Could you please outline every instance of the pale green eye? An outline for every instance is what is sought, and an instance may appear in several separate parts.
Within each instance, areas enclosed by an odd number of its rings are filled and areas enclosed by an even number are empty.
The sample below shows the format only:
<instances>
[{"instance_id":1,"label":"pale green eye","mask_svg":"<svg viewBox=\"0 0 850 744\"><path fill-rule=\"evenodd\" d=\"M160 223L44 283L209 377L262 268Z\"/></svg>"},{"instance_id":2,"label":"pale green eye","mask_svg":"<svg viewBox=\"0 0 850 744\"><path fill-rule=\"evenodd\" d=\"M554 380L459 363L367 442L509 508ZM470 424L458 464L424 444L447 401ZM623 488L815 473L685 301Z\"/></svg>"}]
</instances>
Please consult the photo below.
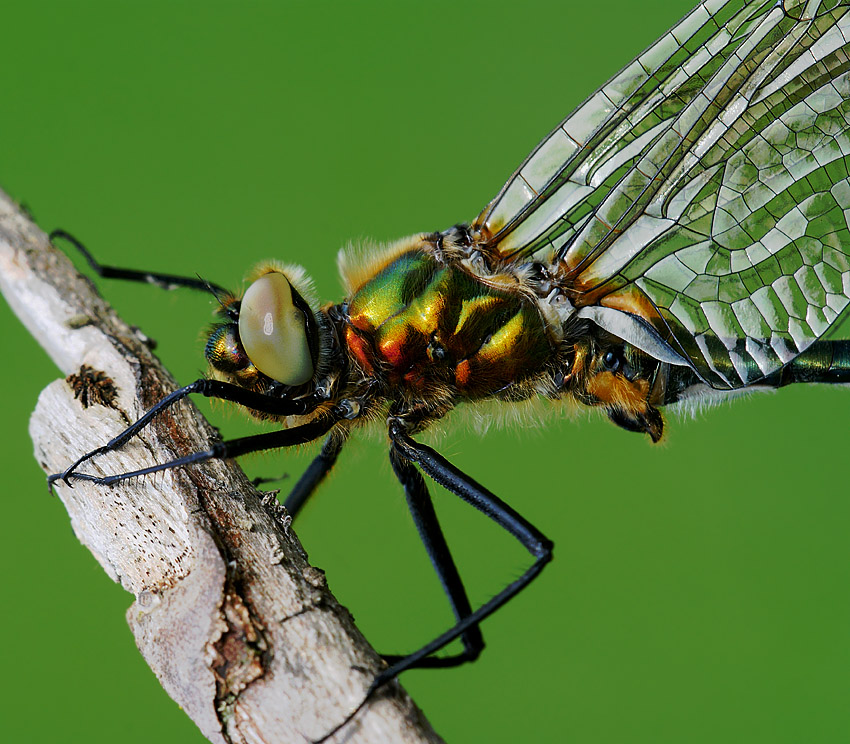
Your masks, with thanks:
<instances>
[{"instance_id":1,"label":"pale green eye","mask_svg":"<svg viewBox=\"0 0 850 744\"><path fill-rule=\"evenodd\" d=\"M293 290L288 280L282 273L272 272L263 275L249 286L243 297L239 313L239 334L244 349L251 362L264 374L279 382L293 386L302 384L311 378L314 370L309 345L304 314L293 302Z\"/></svg>"}]
</instances>

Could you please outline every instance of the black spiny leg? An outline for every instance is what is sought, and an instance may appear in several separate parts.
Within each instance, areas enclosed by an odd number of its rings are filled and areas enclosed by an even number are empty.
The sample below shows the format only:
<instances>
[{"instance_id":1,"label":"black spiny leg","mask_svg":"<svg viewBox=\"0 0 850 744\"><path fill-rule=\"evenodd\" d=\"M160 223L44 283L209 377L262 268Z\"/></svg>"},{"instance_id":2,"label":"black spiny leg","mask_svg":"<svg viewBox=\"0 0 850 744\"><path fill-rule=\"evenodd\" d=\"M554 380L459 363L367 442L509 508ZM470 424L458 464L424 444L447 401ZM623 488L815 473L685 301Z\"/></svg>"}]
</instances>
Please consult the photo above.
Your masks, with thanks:
<instances>
[{"instance_id":1,"label":"black spiny leg","mask_svg":"<svg viewBox=\"0 0 850 744\"><path fill-rule=\"evenodd\" d=\"M57 480L61 479L67 481L72 477L80 477L75 471L81 464L94 457L116 449L124 444L146 426L159 413L191 394L197 394L237 403L261 412L284 416L291 415L303 415L311 412L322 402L318 396L311 396L293 400L263 395L227 382L202 378L169 394L135 422L105 445L83 455L62 473L49 476L47 481L50 486ZM187 463L175 461L174 465ZM325 432L319 432L315 436L320 436Z\"/></svg>"},{"instance_id":2,"label":"black spiny leg","mask_svg":"<svg viewBox=\"0 0 850 744\"><path fill-rule=\"evenodd\" d=\"M314 459L291 491L284 504L290 516L294 519L308 499L315 491L334 465L346 440L344 435L333 433L327 437L319 454Z\"/></svg>"},{"instance_id":3,"label":"black spiny leg","mask_svg":"<svg viewBox=\"0 0 850 744\"><path fill-rule=\"evenodd\" d=\"M185 287L211 293L220 299L230 294L225 288L197 277L188 277L163 273L142 271L101 265L78 239L64 230L58 229L50 233L49 238L52 242L58 237L71 243L83 256L94 271L103 278L112 278L138 282L152 284L165 289L173 289L179 287Z\"/></svg>"},{"instance_id":4,"label":"black spiny leg","mask_svg":"<svg viewBox=\"0 0 850 744\"><path fill-rule=\"evenodd\" d=\"M74 479L90 481L102 485L112 485L120 481L186 465L203 462L213 459L228 459L255 452L293 446L310 442L325 434L349 412L339 405L323 415L306 424L290 428L216 443L208 450L193 453L177 459L138 470L100 477L85 473L74 473L58 474L50 476L49 481Z\"/></svg>"},{"instance_id":5,"label":"black spiny leg","mask_svg":"<svg viewBox=\"0 0 850 744\"><path fill-rule=\"evenodd\" d=\"M528 585L551 559L553 544L538 530L502 500L453 465L444 457L428 446L415 442L406 434L403 421L395 418L389 420L389 435L393 446L400 459L417 465L432 479L480 511L516 538L534 557L534 562L524 573L476 610L460 619L454 626L413 653L397 660L374 679L360 703L340 724L317 740L314 744L325 742L353 719L378 689L404 671L421 665L421 661L464 634L506 603Z\"/></svg>"},{"instance_id":6,"label":"black spiny leg","mask_svg":"<svg viewBox=\"0 0 850 744\"><path fill-rule=\"evenodd\" d=\"M470 602L442 531L426 484L422 476L413 464L399 455L393 446L390 450L390 461L396 476L404 488L409 509L419 534L450 603L456 619L460 621L472 614ZM484 642L479 626L473 625L460 635L465 651L455 655L443 657L430 656L419 660L414 666L421 668L453 667L477 659L484 647ZM388 656L383 657L392 666L403 660L404 656Z\"/></svg>"},{"instance_id":7,"label":"black spiny leg","mask_svg":"<svg viewBox=\"0 0 850 744\"><path fill-rule=\"evenodd\" d=\"M407 435L402 420L392 418L389 423L389 434L394 447L400 458L416 464L430 477L445 488L477 509L515 537L536 560L524 573L476 610L459 621L451 628L415 652L402 658L379 675L370 687L373 691L402 672L417 665L419 661L440 649L494 612L529 584L552 558L552 542L517 512L487 489L457 468L432 448L416 442Z\"/></svg>"}]
</instances>

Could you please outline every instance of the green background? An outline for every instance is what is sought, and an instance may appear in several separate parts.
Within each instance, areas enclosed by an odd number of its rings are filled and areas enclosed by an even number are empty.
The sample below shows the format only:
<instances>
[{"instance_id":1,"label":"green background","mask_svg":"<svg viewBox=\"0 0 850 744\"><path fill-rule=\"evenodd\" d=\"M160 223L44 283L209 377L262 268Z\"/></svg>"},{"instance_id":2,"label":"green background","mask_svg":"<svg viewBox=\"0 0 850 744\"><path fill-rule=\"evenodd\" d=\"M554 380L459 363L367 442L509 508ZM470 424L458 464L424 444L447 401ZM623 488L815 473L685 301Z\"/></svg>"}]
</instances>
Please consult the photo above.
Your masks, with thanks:
<instances>
[{"instance_id":1,"label":"green background","mask_svg":"<svg viewBox=\"0 0 850 744\"><path fill-rule=\"evenodd\" d=\"M335 253L350 240L387 240L473 218L543 134L689 9L690 2L609 0L603 3L252 4L220 3L19 3L3 7L0 186L30 206L41 226L73 231L105 262L206 277L224 285L236 285L254 262L270 257L305 264L324 300L340 299ZM556 559L532 588L483 625L488 648L479 663L454 671L410 671L402 679L440 733L450 742L844 742L850 740L850 603L847 390L798 387L725 405L686 420L669 415L667 440L657 447L594 416L551 421L537 428L477 435L458 423L439 445L451 459L509 501L556 542ZM112 582L75 539L61 504L48 496L27 435L27 420L39 392L58 372L4 305L3 424L3 591L0 717L8 741L192 742L202 737L160 687L137 653L123 615L132 598ZM411 650L447 626L450 615L387 464L382 433L355 441L296 527L309 553L377 648L389 653ZM201 330L210 320L211 304L196 294L101 282L102 291L128 319L160 342L159 353L183 383L203 371ZM523 551L476 514L441 491L436 503L474 600L484 601L528 564ZM251 474L299 473L312 452L260 456L245 463ZM239 415L217 409L213 419L229 435L257 431Z\"/></svg>"}]
</instances>

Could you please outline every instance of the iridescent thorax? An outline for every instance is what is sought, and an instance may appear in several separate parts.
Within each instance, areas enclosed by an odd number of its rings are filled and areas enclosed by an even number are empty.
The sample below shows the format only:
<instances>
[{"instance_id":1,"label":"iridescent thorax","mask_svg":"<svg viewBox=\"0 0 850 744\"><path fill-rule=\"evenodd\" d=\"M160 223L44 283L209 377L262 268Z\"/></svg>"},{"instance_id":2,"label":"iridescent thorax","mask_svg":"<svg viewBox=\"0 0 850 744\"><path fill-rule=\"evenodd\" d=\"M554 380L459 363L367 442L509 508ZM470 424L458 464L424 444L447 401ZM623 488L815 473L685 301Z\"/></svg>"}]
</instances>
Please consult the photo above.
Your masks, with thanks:
<instances>
[{"instance_id":1,"label":"iridescent thorax","mask_svg":"<svg viewBox=\"0 0 850 744\"><path fill-rule=\"evenodd\" d=\"M452 385L463 397L476 398L494 394L504 387L536 374L552 352L544 321L533 301L516 288L492 284L470 272L458 262L441 263L423 250L415 248L398 257L354 293L347 306L346 341L351 352L367 374L383 375L390 384L403 386L413 392L421 392L435 385Z\"/></svg>"}]
</instances>

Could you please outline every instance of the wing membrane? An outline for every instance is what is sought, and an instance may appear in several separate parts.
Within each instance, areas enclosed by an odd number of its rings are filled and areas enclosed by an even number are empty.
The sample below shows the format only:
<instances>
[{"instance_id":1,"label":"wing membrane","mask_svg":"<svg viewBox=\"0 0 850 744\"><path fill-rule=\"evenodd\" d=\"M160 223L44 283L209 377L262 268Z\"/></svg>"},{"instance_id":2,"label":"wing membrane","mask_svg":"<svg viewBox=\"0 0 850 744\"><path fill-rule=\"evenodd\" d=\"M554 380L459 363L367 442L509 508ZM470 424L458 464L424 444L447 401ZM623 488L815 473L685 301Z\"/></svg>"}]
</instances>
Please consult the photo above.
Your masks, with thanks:
<instances>
[{"instance_id":1,"label":"wing membrane","mask_svg":"<svg viewBox=\"0 0 850 744\"><path fill-rule=\"evenodd\" d=\"M573 114L535 150L475 223L490 244L506 258L537 254L559 262L576 293L576 305L598 304L634 312L653 322L675 347L683 351L709 383L722 389L745 386L776 370L806 348L836 322L850 302L850 183L847 176L850 151L850 14L846 2L703 3Z\"/></svg>"},{"instance_id":2,"label":"wing membrane","mask_svg":"<svg viewBox=\"0 0 850 744\"><path fill-rule=\"evenodd\" d=\"M678 24L587 100L538 145L476 221L506 256L533 252L554 242L564 244L564 222L574 226L582 223L608 194L639 155L668 130L675 116L704 84L704 78L712 66L716 66L726 45L715 41L724 23L734 28L744 25L750 6L735 13L728 2L700 4ZM760 8L764 2L749 4Z\"/></svg>"}]
</instances>

